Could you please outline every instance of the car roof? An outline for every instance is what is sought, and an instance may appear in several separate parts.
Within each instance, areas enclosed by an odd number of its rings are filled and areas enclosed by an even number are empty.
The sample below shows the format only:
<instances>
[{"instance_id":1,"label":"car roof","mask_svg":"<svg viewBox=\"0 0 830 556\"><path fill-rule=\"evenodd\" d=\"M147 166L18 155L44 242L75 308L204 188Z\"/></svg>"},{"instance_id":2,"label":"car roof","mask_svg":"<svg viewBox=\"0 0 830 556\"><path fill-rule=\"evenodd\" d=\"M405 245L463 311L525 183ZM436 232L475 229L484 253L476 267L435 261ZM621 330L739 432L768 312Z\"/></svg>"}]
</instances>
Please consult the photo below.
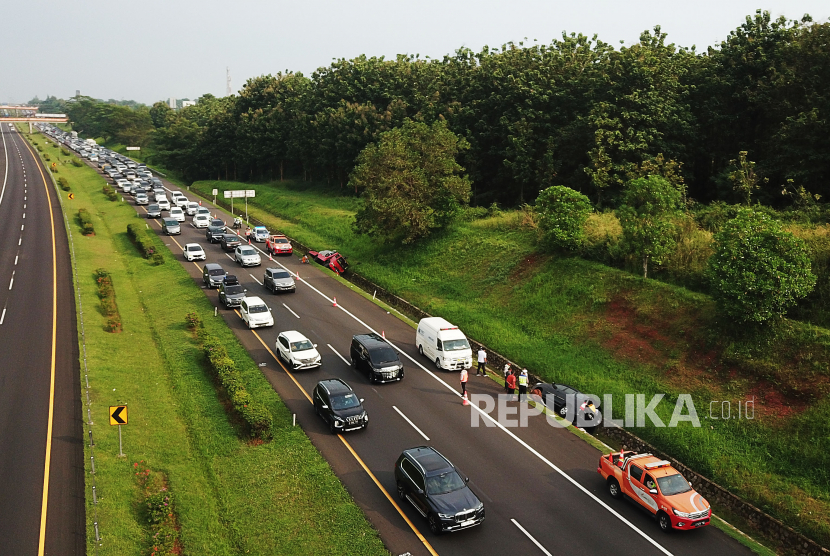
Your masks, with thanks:
<instances>
[{"instance_id":1,"label":"car roof","mask_svg":"<svg viewBox=\"0 0 830 556\"><path fill-rule=\"evenodd\" d=\"M284 331L280 333L280 336L284 336L287 340L291 342L305 340L309 339L301 333L297 331Z\"/></svg>"},{"instance_id":2,"label":"car roof","mask_svg":"<svg viewBox=\"0 0 830 556\"><path fill-rule=\"evenodd\" d=\"M216 263L205 263L204 268L209 270L214 269L222 269L221 265L220 265Z\"/></svg>"},{"instance_id":3,"label":"car roof","mask_svg":"<svg viewBox=\"0 0 830 556\"><path fill-rule=\"evenodd\" d=\"M162 219L165 225L166 224L170 224L179 225L179 224L178 220L170 218L164 218Z\"/></svg>"},{"instance_id":4,"label":"car roof","mask_svg":"<svg viewBox=\"0 0 830 556\"><path fill-rule=\"evenodd\" d=\"M332 378L317 382L319 387L320 385L327 390L331 394L345 393L354 391L347 383L341 379L337 378Z\"/></svg>"},{"instance_id":5,"label":"car roof","mask_svg":"<svg viewBox=\"0 0 830 556\"><path fill-rule=\"evenodd\" d=\"M184 246L187 247L195 246L197 247L201 247L200 244L196 243L188 243Z\"/></svg>"},{"instance_id":6,"label":"car roof","mask_svg":"<svg viewBox=\"0 0 830 556\"><path fill-rule=\"evenodd\" d=\"M251 296L247 297L248 306L263 304L261 305L266 305L264 301L260 297L256 296Z\"/></svg>"},{"instance_id":7,"label":"car roof","mask_svg":"<svg viewBox=\"0 0 830 556\"><path fill-rule=\"evenodd\" d=\"M355 335L353 338L357 340L369 349L379 347L391 347L389 343L382 337L374 332L371 333Z\"/></svg>"},{"instance_id":8,"label":"car roof","mask_svg":"<svg viewBox=\"0 0 830 556\"><path fill-rule=\"evenodd\" d=\"M419 463L428 475L435 474L454 468L452 464L439 452L435 449L429 446L422 446L405 450L403 452Z\"/></svg>"}]
</instances>

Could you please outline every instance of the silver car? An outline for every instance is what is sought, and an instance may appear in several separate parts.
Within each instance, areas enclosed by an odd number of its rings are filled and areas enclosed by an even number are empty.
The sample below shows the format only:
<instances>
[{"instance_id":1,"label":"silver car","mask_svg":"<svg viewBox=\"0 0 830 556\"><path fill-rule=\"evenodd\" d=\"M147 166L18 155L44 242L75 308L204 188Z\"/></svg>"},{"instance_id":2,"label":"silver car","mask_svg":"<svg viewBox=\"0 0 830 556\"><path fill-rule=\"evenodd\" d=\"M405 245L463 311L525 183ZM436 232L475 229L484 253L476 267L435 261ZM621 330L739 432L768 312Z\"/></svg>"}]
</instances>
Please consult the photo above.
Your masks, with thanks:
<instances>
[{"instance_id":1,"label":"silver car","mask_svg":"<svg viewBox=\"0 0 830 556\"><path fill-rule=\"evenodd\" d=\"M294 279L288 271L280 268L266 268L263 283L265 287L273 293L282 292L296 292L296 285Z\"/></svg>"},{"instance_id":2,"label":"silver car","mask_svg":"<svg viewBox=\"0 0 830 556\"><path fill-rule=\"evenodd\" d=\"M251 266L257 266L261 264L261 260L260 256L255 249L247 245L243 245L235 248L235 259L242 267Z\"/></svg>"}]
</instances>

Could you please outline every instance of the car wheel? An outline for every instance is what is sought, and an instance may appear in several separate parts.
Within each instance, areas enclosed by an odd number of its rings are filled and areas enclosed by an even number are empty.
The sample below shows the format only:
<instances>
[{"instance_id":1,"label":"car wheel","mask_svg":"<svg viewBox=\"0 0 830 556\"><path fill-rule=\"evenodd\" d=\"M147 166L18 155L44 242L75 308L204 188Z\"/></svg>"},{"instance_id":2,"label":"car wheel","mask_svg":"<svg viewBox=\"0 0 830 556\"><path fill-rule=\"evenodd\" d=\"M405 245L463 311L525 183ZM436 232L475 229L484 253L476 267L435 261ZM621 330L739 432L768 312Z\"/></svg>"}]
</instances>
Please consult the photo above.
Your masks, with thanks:
<instances>
[{"instance_id":1,"label":"car wheel","mask_svg":"<svg viewBox=\"0 0 830 556\"><path fill-rule=\"evenodd\" d=\"M619 483L618 484L617 480L612 478L608 482L608 491L612 498L619 499L622 495Z\"/></svg>"},{"instance_id":2,"label":"car wheel","mask_svg":"<svg viewBox=\"0 0 830 556\"><path fill-rule=\"evenodd\" d=\"M314 405L314 409L316 414L318 417L322 417L320 410L316 403Z\"/></svg>"},{"instance_id":3,"label":"car wheel","mask_svg":"<svg viewBox=\"0 0 830 556\"><path fill-rule=\"evenodd\" d=\"M357 362L353 357L351 358L350 359L350 364L353 369L357 369Z\"/></svg>"},{"instance_id":4,"label":"car wheel","mask_svg":"<svg viewBox=\"0 0 830 556\"><path fill-rule=\"evenodd\" d=\"M565 417L567 416L567 405L563 405L559 410L558 412L560 416L564 418Z\"/></svg>"},{"instance_id":5,"label":"car wheel","mask_svg":"<svg viewBox=\"0 0 830 556\"><path fill-rule=\"evenodd\" d=\"M435 363L436 368L440 370L441 369L440 360L439 358L436 358Z\"/></svg>"},{"instance_id":6,"label":"car wheel","mask_svg":"<svg viewBox=\"0 0 830 556\"><path fill-rule=\"evenodd\" d=\"M418 348L419 353L422 357L424 353L422 345L419 345Z\"/></svg>"},{"instance_id":7,"label":"car wheel","mask_svg":"<svg viewBox=\"0 0 830 556\"><path fill-rule=\"evenodd\" d=\"M658 513L657 518L658 524L660 528L664 533L668 533L672 531L672 526L671 521L668 515L662 511Z\"/></svg>"},{"instance_id":8,"label":"car wheel","mask_svg":"<svg viewBox=\"0 0 830 556\"><path fill-rule=\"evenodd\" d=\"M397 491L399 498L402 502L406 500L406 491L405 487L401 481L397 482Z\"/></svg>"},{"instance_id":9,"label":"car wheel","mask_svg":"<svg viewBox=\"0 0 830 556\"><path fill-rule=\"evenodd\" d=\"M430 514L428 520L430 531L435 535L440 535L442 531L440 521L434 514Z\"/></svg>"}]
</instances>

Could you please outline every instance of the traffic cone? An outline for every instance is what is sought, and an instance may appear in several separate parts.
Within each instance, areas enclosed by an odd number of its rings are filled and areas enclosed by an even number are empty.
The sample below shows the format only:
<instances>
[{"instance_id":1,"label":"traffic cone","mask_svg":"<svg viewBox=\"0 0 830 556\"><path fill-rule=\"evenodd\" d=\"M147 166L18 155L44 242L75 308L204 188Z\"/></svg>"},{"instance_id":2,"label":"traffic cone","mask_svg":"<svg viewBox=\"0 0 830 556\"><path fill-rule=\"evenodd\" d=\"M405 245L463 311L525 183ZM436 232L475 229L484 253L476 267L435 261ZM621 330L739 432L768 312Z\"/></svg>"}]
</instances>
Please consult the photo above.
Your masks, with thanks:
<instances>
[{"instance_id":1,"label":"traffic cone","mask_svg":"<svg viewBox=\"0 0 830 556\"><path fill-rule=\"evenodd\" d=\"M269 261L273 261L272 254L269 250Z\"/></svg>"},{"instance_id":2,"label":"traffic cone","mask_svg":"<svg viewBox=\"0 0 830 556\"><path fill-rule=\"evenodd\" d=\"M333 298L333 302L332 306L334 307L337 307L337 304L336 297Z\"/></svg>"},{"instance_id":3,"label":"traffic cone","mask_svg":"<svg viewBox=\"0 0 830 556\"><path fill-rule=\"evenodd\" d=\"M466 391L465 392L462 399L462 403L464 406L468 406L469 404L469 403Z\"/></svg>"},{"instance_id":4,"label":"traffic cone","mask_svg":"<svg viewBox=\"0 0 830 556\"><path fill-rule=\"evenodd\" d=\"M382 336L385 340L386 336L385 338L385 332L386 331L382 330Z\"/></svg>"},{"instance_id":5,"label":"traffic cone","mask_svg":"<svg viewBox=\"0 0 830 556\"><path fill-rule=\"evenodd\" d=\"M199 200L199 206L202 206L202 202L203 201Z\"/></svg>"},{"instance_id":6,"label":"traffic cone","mask_svg":"<svg viewBox=\"0 0 830 556\"><path fill-rule=\"evenodd\" d=\"M297 271L296 274L296 278L299 279L300 279L299 271Z\"/></svg>"},{"instance_id":7,"label":"traffic cone","mask_svg":"<svg viewBox=\"0 0 830 556\"><path fill-rule=\"evenodd\" d=\"M248 240L248 244L251 245L251 240L249 235Z\"/></svg>"}]
</instances>

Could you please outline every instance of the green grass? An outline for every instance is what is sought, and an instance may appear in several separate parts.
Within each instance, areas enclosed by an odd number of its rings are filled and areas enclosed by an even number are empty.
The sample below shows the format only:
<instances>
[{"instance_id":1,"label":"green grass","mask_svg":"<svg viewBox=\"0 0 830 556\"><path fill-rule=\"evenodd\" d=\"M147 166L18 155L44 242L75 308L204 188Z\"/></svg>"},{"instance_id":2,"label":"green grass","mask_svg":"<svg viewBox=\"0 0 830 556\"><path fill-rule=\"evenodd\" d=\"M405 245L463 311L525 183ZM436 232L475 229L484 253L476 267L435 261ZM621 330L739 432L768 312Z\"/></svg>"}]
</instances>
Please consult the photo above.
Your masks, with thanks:
<instances>
[{"instance_id":1,"label":"green grass","mask_svg":"<svg viewBox=\"0 0 830 556\"><path fill-rule=\"evenodd\" d=\"M80 290L83 301L89 371L99 504L93 508L89 475L87 489L87 536L90 553L94 542L93 521L96 509L102 540L98 555L148 554L151 547L141 521L132 463L140 461L166 474L176 501L184 553L221 555L250 554L388 554L378 536L330 468L299 427L291 427L291 415L258 368L221 319L214 319L212 305L178 262L165 248L166 265L154 266L140 256L125 234L127 224L138 221L134 209L125 203L108 201L101 190L102 178L92 169L60 164L59 175L68 178L76 200L62 200L70 212L84 207L91 212L97 235L82 237L75 221L70 219L76 248ZM209 331L223 341L242 371L249 392L268 406L275 417L275 440L260 446L246 441L226 414L206 371L202 355L184 320L188 311L200 313ZM105 318L100 314L93 271L101 266L110 271L122 317L123 334L104 332ZM123 428L125 458L119 458L117 428L108 426L108 405L129 404L129 424ZM89 473L89 450L86 446L87 469Z\"/></svg>"},{"instance_id":2,"label":"green grass","mask_svg":"<svg viewBox=\"0 0 830 556\"><path fill-rule=\"evenodd\" d=\"M708 477L822 543L830 544L830 407L827 389L830 331L790 322L771 335L740 336L728 341L709 297L660 282L649 281L579 258L544 256L535 253L535 231L522 225L522 213L510 212L487 218L460 222L429 240L404 249L355 235L350 225L359 201L350 195L315 184L292 181L258 185L205 180L191 186L209 198L212 189L256 189L256 197L249 202L249 214L314 249L336 248L348 257L355 271L429 312L458 324L466 333L546 379L569 383L587 392L614 394L616 418L625 393L667 394L657 412L667 424L678 393L691 393L703 427L637 428L634 432ZM738 399L779 389L798 405L792 416L725 421L706 418L710 400L731 400L734 412ZM816 395L799 397L798 385Z\"/></svg>"}]
</instances>

